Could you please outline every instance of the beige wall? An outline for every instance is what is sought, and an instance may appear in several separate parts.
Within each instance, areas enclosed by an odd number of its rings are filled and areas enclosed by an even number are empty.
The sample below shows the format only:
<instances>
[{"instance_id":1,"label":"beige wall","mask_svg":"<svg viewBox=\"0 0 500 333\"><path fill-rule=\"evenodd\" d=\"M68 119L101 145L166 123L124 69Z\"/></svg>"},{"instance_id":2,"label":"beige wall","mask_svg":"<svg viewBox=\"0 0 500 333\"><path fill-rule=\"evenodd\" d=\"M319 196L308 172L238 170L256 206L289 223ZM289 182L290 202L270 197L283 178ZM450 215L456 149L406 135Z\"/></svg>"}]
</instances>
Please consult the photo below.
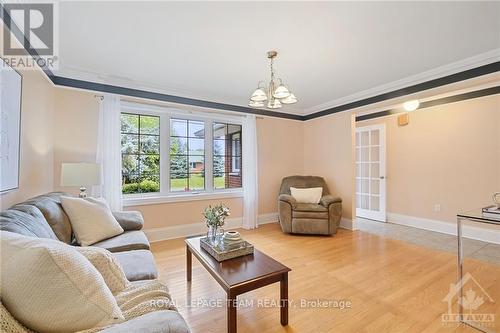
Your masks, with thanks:
<instances>
[{"instance_id":1,"label":"beige wall","mask_svg":"<svg viewBox=\"0 0 500 333\"><path fill-rule=\"evenodd\" d=\"M353 136L354 120L352 115L348 112L343 112L308 121L304 123L304 170L306 174L322 176L326 179L328 185L331 193L341 197L343 201L343 217L347 219L352 219L353 191Z\"/></svg>"},{"instance_id":2,"label":"beige wall","mask_svg":"<svg viewBox=\"0 0 500 333\"><path fill-rule=\"evenodd\" d=\"M259 178L259 214L277 213L277 197L281 179L286 176L303 173L303 123L296 121L265 117L257 119ZM60 173L60 166L62 162L94 161L95 157L98 115L98 102L93 93L65 88L56 88L55 127L61 130L55 131L54 158L54 189L68 191L68 188L59 187ZM140 210L144 215L146 223L146 228L156 228L193 223L201 221L201 213L203 208L210 204L224 202L230 207L233 218L242 217L242 198L237 198L168 203L127 207L127 209ZM75 193L76 189L69 189Z\"/></svg>"},{"instance_id":3,"label":"beige wall","mask_svg":"<svg viewBox=\"0 0 500 333\"><path fill-rule=\"evenodd\" d=\"M54 88L50 82L44 77L40 71L34 70L21 71L23 79L22 86L22 92L20 166L20 176L19 189L8 192L0 195L0 202L1 209L7 208L13 204L24 200L36 195L51 191L53 182L53 134L54 128L53 124Z\"/></svg>"},{"instance_id":4,"label":"beige wall","mask_svg":"<svg viewBox=\"0 0 500 333\"><path fill-rule=\"evenodd\" d=\"M62 88L56 88L55 97L55 109L54 126L57 129L54 134L54 175L53 184L55 190L68 191L68 188L64 188L60 186L60 171L62 162L95 162L97 142L98 104L98 99L91 93L72 89Z\"/></svg>"},{"instance_id":5,"label":"beige wall","mask_svg":"<svg viewBox=\"0 0 500 333\"><path fill-rule=\"evenodd\" d=\"M396 116L361 122L357 126L362 126L380 123L386 123L387 149L387 212L450 222L455 221L457 212L485 206L491 202L491 194L495 191L500 191L500 96L494 95L420 110L410 113L410 125L398 128ZM440 213L433 210L436 204L442 205Z\"/></svg>"},{"instance_id":6,"label":"beige wall","mask_svg":"<svg viewBox=\"0 0 500 333\"><path fill-rule=\"evenodd\" d=\"M300 175L304 173L304 128L302 122L297 121L265 117L267 118L257 120L258 144L259 191L259 211L261 214L266 213L273 213L277 212L277 199L282 178L292 175Z\"/></svg>"}]
</instances>

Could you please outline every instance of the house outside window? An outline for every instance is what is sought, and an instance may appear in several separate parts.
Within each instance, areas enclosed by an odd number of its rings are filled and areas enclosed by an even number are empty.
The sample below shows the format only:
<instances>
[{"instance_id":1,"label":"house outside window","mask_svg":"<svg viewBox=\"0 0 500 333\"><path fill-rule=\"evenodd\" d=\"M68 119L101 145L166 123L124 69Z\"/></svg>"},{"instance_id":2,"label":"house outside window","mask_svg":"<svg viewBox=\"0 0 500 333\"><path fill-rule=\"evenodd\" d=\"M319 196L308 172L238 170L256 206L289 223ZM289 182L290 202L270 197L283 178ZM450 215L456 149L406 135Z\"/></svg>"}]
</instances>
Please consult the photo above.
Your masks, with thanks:
<instances>
[{"instance_id":1,"label":"house outside window","mask_svg":"<svg viewBox=\"0 0 500 333\"><path fill-rule=\"evenodd\" d=\"M231 117L231 120L224 121L224 116L211 117L204 114L198 118L194 112L189 114L165 108L150 107L143 105L131 107L127 105L122 111L121 120L122 152L122 190L126 203L128 197L131 201L150 197L163 198L202 194L207 195L222 193L241 193L242 185L242 150L241 145L242 127L238 117Z\"/></svg>"},{"instance_id":2,"label":"house outside window","mask_svg":"<svg viewBox=\"0 0 500 333\"><path fill-rule=\"evenodd\" d=\"M217 188L238 188L242 186L241 162L242 158L241 151L241 133L242 129L241 125L226 123L213 123L214 171L214 177L222 177L223 181L213 181Z\"/></svg>"}]
</instances>

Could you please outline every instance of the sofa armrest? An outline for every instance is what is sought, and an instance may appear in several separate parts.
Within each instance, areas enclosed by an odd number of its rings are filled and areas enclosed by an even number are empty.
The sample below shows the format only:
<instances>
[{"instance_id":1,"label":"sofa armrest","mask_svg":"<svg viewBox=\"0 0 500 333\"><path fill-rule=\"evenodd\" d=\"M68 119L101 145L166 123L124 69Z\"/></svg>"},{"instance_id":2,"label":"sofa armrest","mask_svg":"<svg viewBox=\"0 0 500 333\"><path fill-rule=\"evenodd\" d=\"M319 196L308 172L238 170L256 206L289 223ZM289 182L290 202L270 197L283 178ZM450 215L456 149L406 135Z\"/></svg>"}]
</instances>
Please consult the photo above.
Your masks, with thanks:
<instances>
[{"instance_id":1,"label":"sofa armrest","mask_svg":"<svg viewBox=\"0 0 500 333\"><path fill-rule=\"evenodd\" d=\"M292 208L295 208L297 203L296 199L291 196L292 195L284 194L280 194L279 197L279 201L282 201L287 203L291 205Z\"/></svg>"},{"instance_id":2,"label":"sofa armrest","mask_svg":"<svg viewBox=\"0 0 500 333\"><path fill-rule=\"evenodd\" d=\"M342 203L342 199L339 197L335 197L331 195L326 195L322 197L320 201L320 204L325 207L328 208L330 204L335 203Z\"/></svg>"},{"instance_id":3,"label":"sofa armrest","mask_svg":"<svg viewBox=\"0 0 500 333\"><path fill-rule=\"evenodd\" d=\"M132 230L141 230L144 224L144 220L141 212L137 211L119 211L117 212L113 212L113 215L116 219L120 225L125 231Z\"/></svg>"}]
</instances>

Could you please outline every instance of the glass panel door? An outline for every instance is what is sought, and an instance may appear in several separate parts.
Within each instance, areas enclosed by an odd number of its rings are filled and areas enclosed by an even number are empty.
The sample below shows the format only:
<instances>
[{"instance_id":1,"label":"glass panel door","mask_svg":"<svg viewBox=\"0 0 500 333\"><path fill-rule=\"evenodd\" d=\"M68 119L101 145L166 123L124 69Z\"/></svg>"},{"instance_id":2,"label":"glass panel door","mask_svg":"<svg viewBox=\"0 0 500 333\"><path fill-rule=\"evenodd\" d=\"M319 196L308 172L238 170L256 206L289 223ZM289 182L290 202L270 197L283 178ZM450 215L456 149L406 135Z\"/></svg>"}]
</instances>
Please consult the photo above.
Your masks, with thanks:
<instances>
[{"instance_id":1,"label":"glass panel door","mask_svg":"<svg viewBox=\"0 0 500 333\"><path fill-rule=\"evenodd\" d=\"M356 216L386 222L386 190L385 167L385 124L356 128Z\"/></svg>"}]
</instances>

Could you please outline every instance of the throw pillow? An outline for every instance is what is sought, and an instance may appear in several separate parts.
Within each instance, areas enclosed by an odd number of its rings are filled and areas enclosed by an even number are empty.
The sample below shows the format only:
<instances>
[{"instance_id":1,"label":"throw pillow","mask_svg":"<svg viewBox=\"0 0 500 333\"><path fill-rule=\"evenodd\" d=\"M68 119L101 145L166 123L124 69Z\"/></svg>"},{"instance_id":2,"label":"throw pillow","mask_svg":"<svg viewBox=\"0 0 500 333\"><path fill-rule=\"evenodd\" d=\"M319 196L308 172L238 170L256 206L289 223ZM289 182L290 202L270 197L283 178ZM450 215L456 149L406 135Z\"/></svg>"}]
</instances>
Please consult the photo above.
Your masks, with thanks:
<instances>
[{"instance_id":1,"label":"throw pillow","mask_svg":"<svg viewBox=\"0 0 500 333\"><path fill-rule=\"evenodd\" d=\"M78 244L85 246L91 245L97 242L123 233L124 231L113 215L109 207L104 199L67 197L63 196L60 200L64 210L68 216Z\"/></svg>"},{"instance_id":2,"label":"throw pillow","mask_svg":"<svg viewBox=\"0 0 500 333\"><path fill-rule=\"evenodd\" d=\"M127 279L122 267L117 260L112 254L111 252L105 249L96 247L73 247L81 254L97 269L102 276L106 284L113 294L114 295L128 287L130 283Z\"/></svg>"},{"instance_id":3,"label":"throw pillow","mask_svg":"<svg viewBox=\"0 0 500 333\"><path fill-rule=\"evenodd\" d=\"M123 321L124 317L116 301L101 275L89 261L72 247L59 241L25 236L9 232L2 232L0 238L0 245L2 250L0 291L3 304L16 319L30 329L39 332L72 332L115 324Z\"/></svg>"},{"instance_id":4,"label":"throw pillow","mask_svg":"<svg viewBox=\"0 0 500 333\"><path fill-rule=\"evenodd\" d=\"M306 203L317 204L320 202L322 195L323 188L321 187L309 188L300 188L290 187L290 189L292 197L296 199L298 203Z\"/></svg>"}]
</instances>

